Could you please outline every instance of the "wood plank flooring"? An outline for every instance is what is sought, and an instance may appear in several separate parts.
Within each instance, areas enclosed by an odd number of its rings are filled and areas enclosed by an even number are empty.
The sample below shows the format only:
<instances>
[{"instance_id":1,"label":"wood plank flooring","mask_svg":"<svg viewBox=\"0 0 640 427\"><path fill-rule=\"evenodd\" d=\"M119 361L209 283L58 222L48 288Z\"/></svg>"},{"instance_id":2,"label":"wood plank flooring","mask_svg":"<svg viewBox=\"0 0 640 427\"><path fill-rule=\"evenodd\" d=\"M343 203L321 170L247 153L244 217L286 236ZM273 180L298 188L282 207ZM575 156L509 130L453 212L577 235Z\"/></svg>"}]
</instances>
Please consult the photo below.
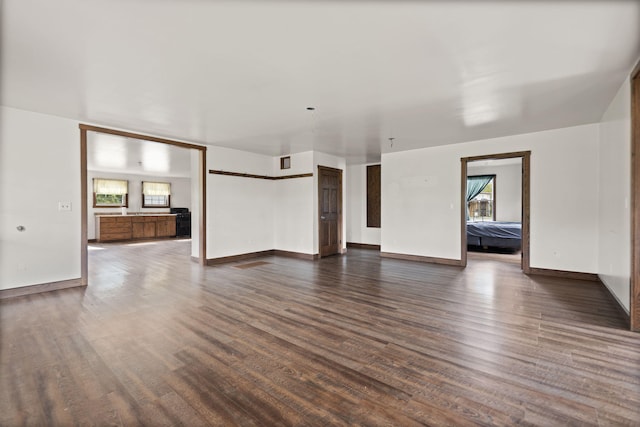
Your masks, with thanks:
<instances>
[{"instance_id":1,"label":"wood plank flooring","mask_svg":"<svg viewBox=\"0 0 640 427\"><path fill-rule=\"evenodd\" d=\"M627 332L613 302L599 283L523 276L516 263L498 263L494 258L472 259L466 269L383 258L371 250L349 249L348 255L310 261L271 256L233 264L205 268L189 261L189 241L170 241L128 245L103 244L90 251L90 286L0 301L0 426L29 425L149 425L153 426L262 425L324 426L329 425L525 425L558 426L640 425L640 334Z\"/></svg>"}]
</instances>

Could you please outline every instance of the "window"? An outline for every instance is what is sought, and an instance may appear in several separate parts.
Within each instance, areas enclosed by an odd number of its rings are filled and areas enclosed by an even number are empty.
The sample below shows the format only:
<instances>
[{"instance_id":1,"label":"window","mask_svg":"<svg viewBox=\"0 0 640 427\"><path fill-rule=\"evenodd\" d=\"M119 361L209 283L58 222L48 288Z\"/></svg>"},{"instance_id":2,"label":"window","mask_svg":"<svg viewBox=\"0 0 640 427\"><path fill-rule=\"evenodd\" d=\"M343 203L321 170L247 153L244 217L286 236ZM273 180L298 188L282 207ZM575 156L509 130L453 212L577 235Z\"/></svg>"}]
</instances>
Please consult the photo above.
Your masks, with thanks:
<instances>
[{"instance_id":1,"label":"window","mask_svg":"<svg viewBox=\"0 0 640 427\"><path fill-rule=\"evenodd\" d=\"M492 175L487 183L477 195L468 202L468 210L470 221L495 221L495 175Z\"/></svg>"},{"instance_id":2,"label":"window","mask_svg":"<svg viewBox=\"0 0 640 427\"><path fill-rule=\"evenodd\" d=\"M285 156L287 157L281 157L280 160L280 168L283 169L290 169L291 167L291 161L290 156Z\"/></svg>"},{"instance_id":3,"label":"window","mask_svg":"<svg viewBox=\"0 0 640 427\"><path fill-rule=\"evenodd\" d=\"M93 178L93 185L94 188L93 195L94 202L93 207L128 207L128 181L124 180L105 179L99 178Z\"/></svg>"},{"instance_id":4,"label":"window","mask_svg":"<svg viewBox=\"0 0 640 427\"><path fill-rule=\"evenodd\" d=\"M142 207L145 208L153 207L162 208L166 208L170 207L170 183L158 182L142 182Z\"/></svg>"},{"instance_id":5,"label":"window","mask_svg":"<svg viewBox=\"0 0 640 427\"><path fill-rule=\"evenodd\" d=\"M367 188L367 227L376 228L381 228L381 165L371 165L366 168Z\"/></svg>"}]
</instances>

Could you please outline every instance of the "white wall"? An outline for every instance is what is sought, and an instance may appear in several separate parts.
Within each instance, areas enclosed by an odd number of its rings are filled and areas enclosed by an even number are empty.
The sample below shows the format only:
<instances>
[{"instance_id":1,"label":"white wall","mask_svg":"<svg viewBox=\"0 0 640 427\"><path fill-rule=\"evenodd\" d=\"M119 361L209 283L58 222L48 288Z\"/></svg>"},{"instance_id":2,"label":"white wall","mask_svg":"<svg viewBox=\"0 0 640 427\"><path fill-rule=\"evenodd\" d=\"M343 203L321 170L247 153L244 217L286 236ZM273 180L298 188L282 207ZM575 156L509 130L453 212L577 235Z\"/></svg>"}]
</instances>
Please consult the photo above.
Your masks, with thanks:
<instances>
[{"instance_id":1,"label":"white wall","mask_svg":"<svg viewBox=\"0 0 640 427\"><path fill-rule=\"evenodd\" d=\"M600 126L599 165L599 217L598 272L601 279L625 308L629 311L630 287L630 232L630 171L631 135L630 82L627 78L603 116Z\"/></svg>"},{"instance_id":2,"label":"white wall","mask_svg":"<svg viewBox=\"0 0 640 427\"><path fill-rule=\"evenodd\" d=\"M274 221L274 213L273 202L275 195L274 181L242 177L207 174L207 258L217 258L273 249L274 235L273 225ZM219 147L210 147L207 151L207 168L211 169L259 175L270 175L272 171L272 157Z\"/></svg>"},{"instance_id":3,"label":"white wall","mask_svg":"<svg viewBox=\"0 0 640 427\"><path fill-rule=\"evenodd\" d=\"M0 289L4 289L80 278L81 189L80 176L80 139L78 122L0 106L0 180ZM318 153L309 152L292 155L292 170L279 171L279 158L216 147L207 147L207 168L266 175L291 174L314 172L314 177L272 181L207 174L207 221L207 258L213 258L271 249L278 249L312 254L317 253L317 164L345 170L345 159ZM193 211L198 209L185 178L185 199L172 199L172 205L189 205ZM58 212L58 202L72 202L71 212ZM20 225L26 226L26 232L20 233L15 229ZM346 206L346 191L343 191L343 207ZM197 256L197 238L192 252ZM197 164L197 155L194 151L192 163ZM130 198L140 192L132 188ZM134 199L129 210L137 210ZM139 178L128 177L133 185ZM343 185L349 176L345 173L343 177ZM344 211L345 225L348 215ZM89 224L90 234L94 226ZM343 236L347 235L344 224ZM191 218L197 222L197 215Z\"/></svg>"},{"instance_id":4,"label":"white wall","mask_svg":"<svg viewBox=\"0 0 640 427\"><path fill-rule=\"evenodd\" d=\"M314 179L310 177L297 178L272 181L275 188L274 211L274 249L309 254L315 254L313 237L314 223L313 203L314 193ZM280 170L280 157L273 157L273 176L304 174L314 172L313 165L313 152L309 151L290 155L291 159L291 169Z\"/></svg>"},{"instance_id":5,"label":"white wall","mask_svg":"<svg viewBox=\"0 0 640 427\"><path fill-rule=\"evenodd\" d=\"M310 254L314 254L313 239L314 224L313 201L314 192L313 183L313 178L299 178L274 181L275 191L274 239L273 249Z\"/></svg>"},{"instance_id":6,"label":"white wall","mask_svg":"<svg viewBox=\"0 0 640 427\"><path fill-rule=\"evenodd\" d=\"M290 169L280 169L280 158L284 156L272 157L272 169L270 175L277 176L281 176L303 174L315 172L313 171L314 151L307 151L288 155L290 158Z\"/></svg>"},{"instance_id":7,"label":"white wall","mask_svg":"<svg viewBox=\"0 0 640 427\"><path fill-rule=\"evenodd\" d=\"M488 161L488 165L478 165L486 162L482 161L480 162L468 162L468 175L496 175L495 195L496 213L496 221L507 221L520 222L522 209L521 196L522 171L521 160L517 164L501 165L491 163L494 161Z\"/></svg>"},{"instance_id":8,"label":"white wall","mask_svg":"<svg viewBox=\"0 0 640 427\"><path fill-rule=\"evenodd\" d=\"M0 289L4 289L80 278L81 201L80 164L80 140L78 123L74 121L0 106ZM58 210L58 202L71 202L72 208L70 212ZM15 228L20 225L26 227L26 231L20 232Z\"/></svg>"},{"instance_id":9,"label":"white wall","mask_svg":"<svg viewBox=\"0 0 640 427\"><path fill-rule=\"evenodd\" d=\"M291 169L280 170L280 157L272 157L219 147L211 147L208 151L208 168L233 172L271 176L276 176L313 173L313 177L277 180L270 180L209 174L207 186L207 211L208 217L207 258L217 258L273 249L310 254L318 254L317 175L317 165L345 169L345 159L316 152L291 154ZM343 236L346 236L346 216L343 225ZM343 217L344 211L346 191L343 191ZM343 237L343 249L347 245ZM346 178L343 173L343 186Z\"/></svg>"},{"instance_id":10,"label":"white wall","mask_svg":"<svg viewBox=\"0 0 640 427\"><path fill-rule=\"evenodd\" d=\"M629 102L627 81L603 118L603 123L404 152L383 154L382 159L382 218L381 241L383 251L458 259L460 255L460 157L532 149L531 220L531 267L598 273L624 305L628 308L629 276L629 186ZM79 129L75 121L0 106L0 289L80 278L80 200ZM304 252L310 245L312 254L318 251L317 222L317 164L343 169L344 237L353 203L347 201L351 180L344 159L319 153L303 154L301 164L311 165L314 174L310 200L307 193L310 179L269 181L207 174L208 186L208 258L275 248ZM274 171L275 158L215 147L208 149L208 168L268 175ZM277 200L286 212L298 211L296 220L275 221ZM285 242L275 239L276 231L288 230L293 239ZM58 202L72 202L72 212L58 212ZM18 224L27 227L23 234L16 230ZM300 173L311 172L302 167Z\"/></svg>"},{"instance_id":11,"label":"white wall","mask_svg":"<svg viewBox=\"0 0 640 427\"><path fill-rule=\"evenodd\" d=\"M382 154L382 251L454 259L460 259L461 184L460 179L461 157L518 151L531 150L531 267L593 273L597 272L598 216L597 179L599 124L581 126L438 147L386 154Z\"/></svg>"},{"instance_id":12,"label":"white wall","mask_svg":"<svg viewBox=\"0 0 640 427\"><path fill-rule=\"evenodd\" d=\"M347 242L377 245L380 245L381 228L377 228L367 227L367 181L366 177L368 164L362 165L352 165L347 167L346 191L348 216L347 217L347 231L346 238Z\"/></svg>"},{"instance_id":13,"label":"white wall","mask_svg":"<svg viewBox=\"0 0 640 427\"><path fill-rule=\"evenodd\" d=\"M184 178L153 176L106 172L88 171L87 199L88 211L88 239L95 239L95 214L103 213L116 214L121 214L121 208L93 208L93 178L102 178L128 180L129 184L129 193L128 198L129 202L127 212L132 213L140 212L144 213L153 212L169 212L169 208L142 208L142 181L169 182L171 185L171 207L186 207L192 210L191 203L191 182L190 178Z\"/></svg>"}]
</instances>

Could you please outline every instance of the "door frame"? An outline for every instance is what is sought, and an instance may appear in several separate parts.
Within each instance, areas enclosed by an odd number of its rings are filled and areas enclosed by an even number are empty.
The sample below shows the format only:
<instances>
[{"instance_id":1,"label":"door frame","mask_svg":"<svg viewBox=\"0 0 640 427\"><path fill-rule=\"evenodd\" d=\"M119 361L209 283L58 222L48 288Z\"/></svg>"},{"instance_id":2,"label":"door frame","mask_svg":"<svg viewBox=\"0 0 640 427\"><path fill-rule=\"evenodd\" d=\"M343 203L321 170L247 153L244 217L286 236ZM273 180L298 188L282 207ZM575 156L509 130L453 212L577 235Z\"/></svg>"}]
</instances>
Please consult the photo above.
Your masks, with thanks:
<instances>
[{"instance_id":1,"label":"door frame","mask_svg":"<svg viewBox=\"0 0 640 427\"><path fill-rule=\"evenodd\" d=\"M329 171L338 173L339 186L338 191L338 225L337 229L339 246L338 250L338 254L344 253L342 239L343 241L343 217L342 213L343 209L342 199L343 189L343 170L320 165L318 165L317 203L318 203L317 211L318 215L317 221L318 231L318 254L319 258L323 257L320 244L321 238L321 201L322 195L321 188L322 184L321 177L321 171ZM330 256L335 254L333 254L324 256Z\"/></svg>"},{"instance_id":2,"label":"door frame","mask_svg":"<svg viewBox=\"0 0 640 427\"><path fill-rule=\"evenodd\" d=\"M522 180L521 185L522 211L521 215L522 231L522 249L521 268L524 274L530 274L530 161L531 151L523 151L521 152L513 152L467 157L461 158L461 266L466 267L467 263L466 211L467 209L466 195L467 187L467 177L468 163L481 160L497 160L513 158L521 158L521 166Z\"/></svg>"},{"instance_id":3,"label":"door frame","mask_svg":"<svg viewBox=\"0 0 640 427\"><path fill-rule=\"evenodd\" d=\"M631 177L630 189L631 209L630 213L631 219L631 261L630 284L629 325L630 331L640 332L640 238L637 237L640 232L640 197L636 193L640 187L640 60L633 70L630 76L631 104Z\"/></svg>"},{"instance_id":4,"label":"door frame","mask_svg":"<svg viewBox=\"0 0 640 427\"><path fill-rule=\"evenodd\" d=\"M198 150L199 156L199 171L198 175L200 188L199 219L199 252L198 263L206 267L206 155L207 147L168 139L124 131L84 124L80 124L80 147L81 191L81 282L82 286L88 286L88 206L87 159L87 134L89 131L98 133L114 135L128 138L137 139L191 149Z\"/></svg>"}]
</instances>

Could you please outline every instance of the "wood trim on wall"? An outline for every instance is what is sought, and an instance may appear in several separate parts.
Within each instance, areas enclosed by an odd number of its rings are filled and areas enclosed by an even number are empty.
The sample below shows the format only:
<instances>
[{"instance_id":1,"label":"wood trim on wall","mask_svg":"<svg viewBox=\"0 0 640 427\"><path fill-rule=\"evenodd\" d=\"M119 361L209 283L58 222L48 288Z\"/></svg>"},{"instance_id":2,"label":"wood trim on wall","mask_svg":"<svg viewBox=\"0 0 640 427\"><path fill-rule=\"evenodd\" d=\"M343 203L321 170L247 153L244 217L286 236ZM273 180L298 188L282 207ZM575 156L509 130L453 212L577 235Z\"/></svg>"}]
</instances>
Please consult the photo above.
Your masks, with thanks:
<instances>
[{"instance_id":1,"label":"wood trim on wall","mask_svg":"<svg viewBox=\"0 0 640 427\"><path fill-rule=\"evenodd\" d=\"M10 298L29 295L58 290L76 287L82 287L86 286L81 277L76 279L72 279L54 282L20 287L0 290L0 300Z\"/></svg>"},{"instance_id":2,"label":"wood trim on wall","mask_svg":"<svg viewBox=\"0 0 640 427\"><path fill-rule=\"evenodd\" d=\"M87 286L88 282L88 212L87 199L88 185L87 181L88 177L87 172L87 130L80 127L80 155L81 173L80 177L81 183L81 237L80 245L81 255L81 286Z\"/></svg>"},{"instance_id":3,"label":"wood trim on wall","mask_svg":"<svg viewBox=\"0 0 640 427\"><path fill-rule=\"evenodd\" d=\"M524 157L531 154L531 151L522 151L518 152L513 152L492 154L466 157L463 157L462 160L466 160L468 162L476 161L481 160L496 160L514 158L520 157Z\"/></svg>"},{"instance_id":4,"label":"wood trim on wall","mask_svg":"<svg viewBox=\"0 0 640 427\"><path fill-rule=\"evenodd\" d=\"M273 255L273 250L263 250L265 251L260 251L228 256L207 259L206 265L213 266L228 263L241 261L254 258Z\"/></svg>"},{"instance_id":5,"label":"wood trim on wall","mask_svg":"<svg viewBox=\"0 0 640 427\"><path fill-rule=\"evenodd\" d=\"M308 260L313 261L319 259L319 254L309 254L297 252L281 250L273 249L273 256L279 256L298 259Z\"/></svg>"},{"instance_id":6,"label":"wood trim on wall","mask_svg":"<svg viewBox=\"0 0 640 427\"><path fill-rule=\"evenodd\" d=\"M521 267L524 274L530 274L530 190L531 186L530 163L530 152L527 152L522 158L522 175L521 179L522 185L522 219L521 232L522 252Z\"/></svg>"},{"instance_id":7,"label":"wood trim on wall","mask_svg":"<svg viewBox=\"0 0 640 427\"><path fill-rule=\"evenodd\" d=\"M597 274L593 273L576 272L570 271L549 269L543 268L535 268L531 267L529 274L534 275L561 278L586 281L599 282L600 280Z\"/></svg>"},{"instance_id":8,"label":"wood trim on wall","mask_svg":"<svg viewBox=\"0 0 640 427\"><path fill-rule=\"evenodd\" d=\"M347 242L346 244L347 248L365 249L370 250L378 250L378 252L381 248L381 245L377 244L368 244L352 242Z\"/></svg>"},{"instance_id":9,"label":"wood trim on wall","mask_svg":"<svg viewBox=\"0 0 640 427\"><path fill-rule=\"evenodd\" d=\"M276 176L259 175L253 174L233 172L229 171L217 170L209 170L210 174L222 175L239 177L259 179L270 180L275 180L290 179L306 177L312 177L314 173L308 173L288 175Z\"/></svg>"},{"instance_id":10,"label":"wood trim on wall","mask_svg":"<svg viewBox=\"0 0 640 427\"><path fill-rule=\"evenodd\" d=\"M461 177L460 181L461 187L461 226L460 234L461 238L461 248L460 265L466 268L467 262L467 245L466 222L466 217L468 210L466 197L468 166L468 160L463 158L461 161Z\"/></svg>"},{"instance_id":11,"label":"wood trim on wall","mask_svg":"<svg viewBox=\"0 0 640 427\"><path fill-rule=\"evenodd\" d=\"M207 167L207 154L206 150L201 150L198 155L199 159L199 171L198 175L199 179L199 185L201 189L201 202L199 208L200 212L199 223L199 264L203 266L207 266L207 223L206 219L207 211L207 173L206 175Z\"/></svg>"},{"instance_id":12,"label":"wood trim on wall","mask_svg":"<svg viewBox=\"0 0 640 427\"><path fill-rule=\"evenodd\" d=\"M640 332L640 238L638 237L640 232L640 199L636 193L640 188L640 61L636 65L630 77L631 91L631 182L630 186L631 208L631 256L630 299L629 324L630 330Z\"/></svg>"},{"instance_id":13,"label":"wood trim on wall","mask_svg":"<svg viewBox=\"0 0 640 427\"><path fill-rule=\"evenodd\" d=\"M207 147L206 146L189 143L142 134L119 130L84 124L80 124L79 126L81 130L92 131L99 133L109 134L128 138L145 140L148 141L171 145L184 148L194 149L206 151Z\"/></svg>"},{"instance_id":14,"label":"wood trim on wall","mask_svg":"<svg viewBox=\"0 0 640 427\"><path fill-rule=\"evenodd\" d=\"M522 197L521 230L521 241L522 251L521 268L525 274L530 274L530 178L530 161L531 151L523 151L519 152L502 153L468 157L461 158L461 261L461 265L466 266L467 262L466 214L466 179L468 171L468 162L482 160L496 160L514 158L521 158L522 182L521 199Z\"/></svg>"},{"instance_id":15,"label":"wood trim on wall","mask_svg":"<svg viewBox=\"0 0 640 427\"><path fill-rule=\"evenodd\" d=\"M389 258L403 260L422 262L426 263L439 264L452 266L465 267L460 260L445 258L431 257L425 256L404 254L387 252L381 252L380 256L384 258Z\"/></svg>"}]
</instances>

